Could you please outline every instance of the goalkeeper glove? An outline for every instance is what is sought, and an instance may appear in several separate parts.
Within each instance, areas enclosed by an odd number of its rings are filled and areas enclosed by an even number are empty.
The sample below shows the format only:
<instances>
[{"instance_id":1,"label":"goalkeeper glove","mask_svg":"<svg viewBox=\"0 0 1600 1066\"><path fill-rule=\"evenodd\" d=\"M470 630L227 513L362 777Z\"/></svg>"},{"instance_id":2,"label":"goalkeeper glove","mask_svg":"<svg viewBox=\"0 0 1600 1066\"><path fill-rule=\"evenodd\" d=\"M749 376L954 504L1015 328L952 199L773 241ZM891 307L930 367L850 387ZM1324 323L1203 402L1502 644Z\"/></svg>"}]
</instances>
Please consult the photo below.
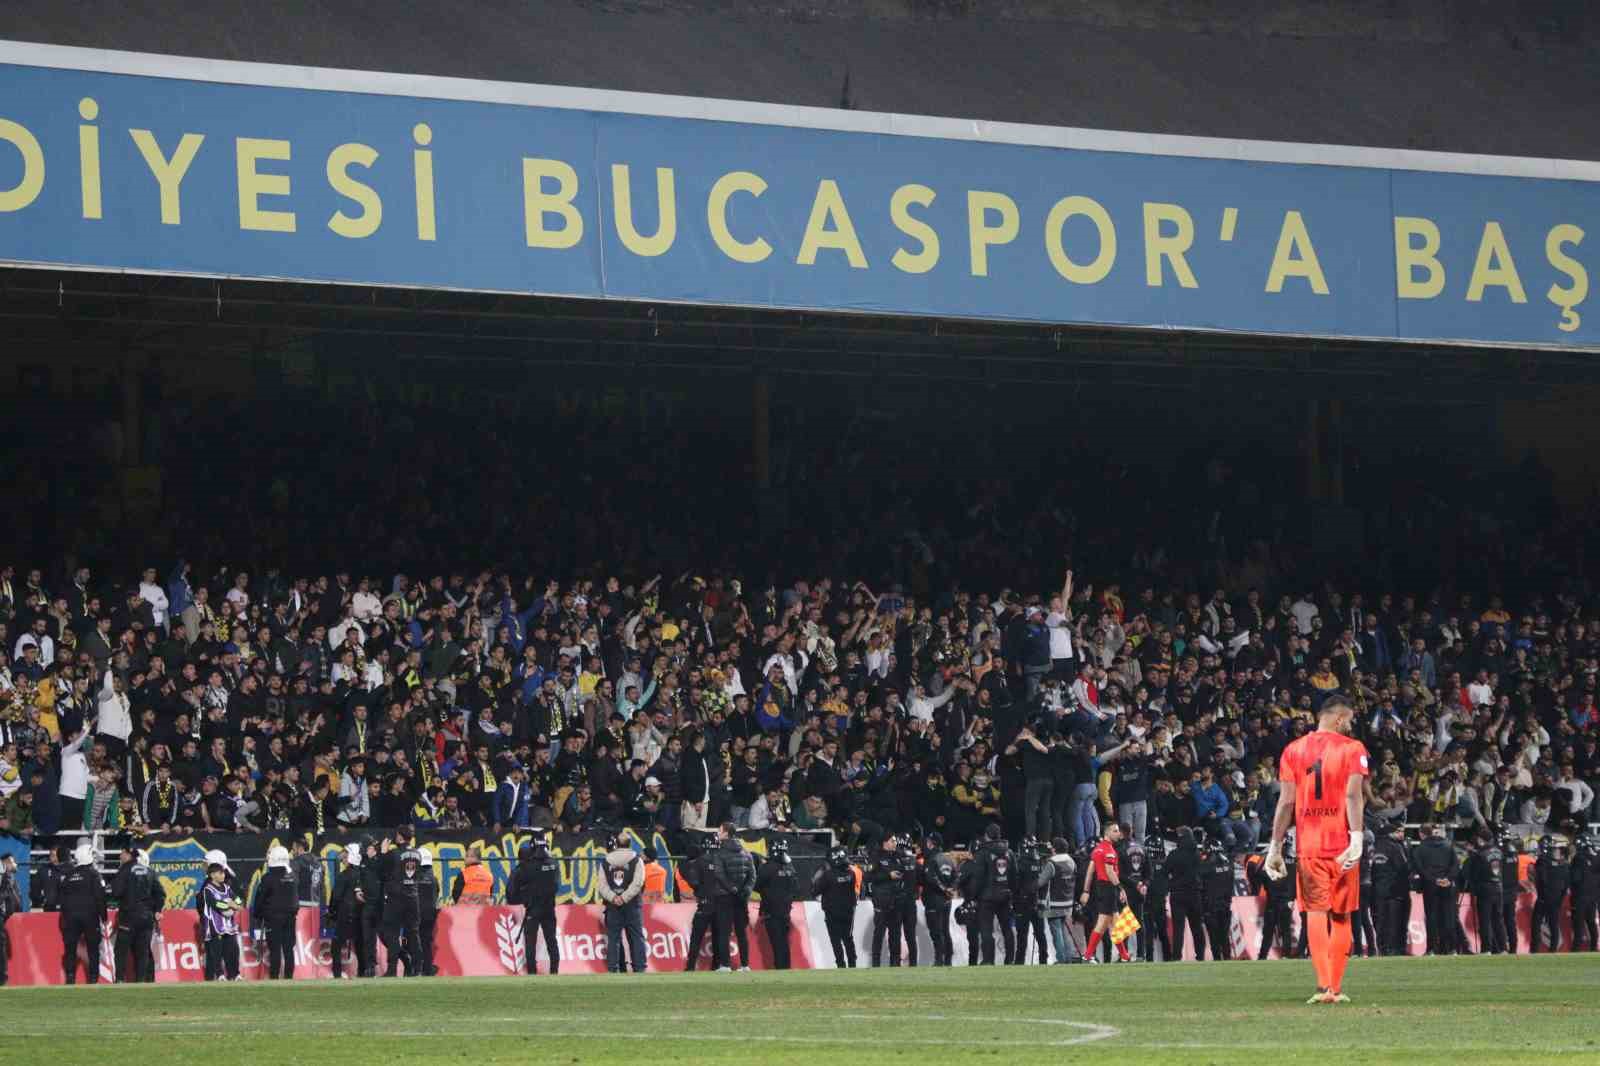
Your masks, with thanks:
<instances>
[{"instance_id":1,"label":"goalkeeper glove","mask_svg":"<svg viewBox=\"0 0 1600 1066\"><path fill-rule=\"evenodd\" d=\"M1287 875L1287 868L1281 843L1272 843L1269 848L1264 864L1264 871L1272 880L1280 880Z\"/></svg>"},{"instance_id":2,"label":"goalkeeper glove","mask_svg":"<svg viewBox=\"0 0 1600 1066\"><path fill-rule=\"evenodd\" d=\"M1363 851L1363 834L1359 832L1350 832L1349 846L1336 858L1342 869L1349 869L1359 864Z\"/></svg>"}]
</instances>

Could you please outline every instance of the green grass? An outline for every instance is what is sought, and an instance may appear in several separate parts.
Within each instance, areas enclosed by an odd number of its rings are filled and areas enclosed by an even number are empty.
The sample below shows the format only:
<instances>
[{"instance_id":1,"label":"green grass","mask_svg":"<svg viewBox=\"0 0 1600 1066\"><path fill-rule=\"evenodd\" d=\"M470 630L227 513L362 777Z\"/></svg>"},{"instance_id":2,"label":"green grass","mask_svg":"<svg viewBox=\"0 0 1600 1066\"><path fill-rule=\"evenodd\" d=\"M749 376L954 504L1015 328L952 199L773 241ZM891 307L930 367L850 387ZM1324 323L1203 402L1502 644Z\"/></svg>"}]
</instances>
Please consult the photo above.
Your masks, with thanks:
<instances>
[{"instance_id":1,"label":"green grass","mask_svg":"<svg viewBox=\"0 0 1600 1066\"><path fill-rule=\"evenodd\" d=\"M1355 961L1345 983L1352 1006L1307 1007L1312 969L1303 962L724 974L560 977L6 989L0 992L0 1058L10 1066L184 1062L339 1064L553 1062L569 1064L712 1063L821 1063L838 1054L851 1066L926 1061L1181 1063L1299 1062L1326 1063L1600 1063L1600 961L1593 955L1537 957Z\"/></svg>"}]
</instances>

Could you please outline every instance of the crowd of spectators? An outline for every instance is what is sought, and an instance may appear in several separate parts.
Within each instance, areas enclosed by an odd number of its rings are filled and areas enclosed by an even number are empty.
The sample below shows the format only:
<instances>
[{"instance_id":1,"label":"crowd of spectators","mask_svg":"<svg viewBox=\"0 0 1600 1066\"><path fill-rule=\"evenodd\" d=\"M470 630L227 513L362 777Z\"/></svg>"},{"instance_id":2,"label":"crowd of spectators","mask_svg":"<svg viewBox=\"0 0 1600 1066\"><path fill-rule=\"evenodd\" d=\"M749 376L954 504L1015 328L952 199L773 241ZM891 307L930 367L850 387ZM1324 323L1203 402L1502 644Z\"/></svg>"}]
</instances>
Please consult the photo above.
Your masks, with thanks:
<instances>
[{"instance_id":1,"label":"crowd of spectators","mask_svg":"<svg viewBox=\"0 0 1600 1066\"><path fill-rule=\"evenodd\" d=\"M956 581L921 593L823 574L755 583L717 569L642 576L598 570L576 577L459 570L421 573L205 571L182 562L134 575L0 568L0 832L48 837L61 829L322 833L362 826L691 829L731 820L743 827L822 829L868 846L888 830L939 831L949 845L971 841L996 819L1011 836L1094 838L1107 817L1129 823L1135 837L1194 825L1238 851L1260 842L1276 802L1274 767L1283 746L1311 727L1319 699L1338 690L1359 707L1358 733L1374 754L1372 813L1381 818L1553 831L1596 818L1600 612L1587 590L1426 596L1322 587L1192 591L1147 578L1091 580L1064 567L1049 588L968 587Z\"/></svg>"}]
</instances>

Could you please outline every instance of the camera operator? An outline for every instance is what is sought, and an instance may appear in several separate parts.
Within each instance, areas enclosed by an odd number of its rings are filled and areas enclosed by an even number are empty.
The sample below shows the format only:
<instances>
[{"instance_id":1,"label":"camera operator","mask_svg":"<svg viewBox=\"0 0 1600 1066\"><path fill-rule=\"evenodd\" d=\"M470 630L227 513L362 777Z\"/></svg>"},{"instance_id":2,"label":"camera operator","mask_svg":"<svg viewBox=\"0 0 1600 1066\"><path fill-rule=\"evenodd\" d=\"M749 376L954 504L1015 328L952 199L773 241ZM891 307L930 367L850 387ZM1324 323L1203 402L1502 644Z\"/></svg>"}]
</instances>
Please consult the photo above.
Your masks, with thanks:
<instances>
[{"instance_id":1,"label":"camera operator","mask_svg":"<svg viewBox=\"0 0 1600 1066\"><path fill-rule=\"evenodd\" d=\"M1201 857L1202 902L1207 933L1213 961L1226 961L1231 959L1232 902L1235 894L1234 861L1220 841L1209 842Z\"/></svg>"},{"instance_id":2,"label":"camera operator","mask_svg":"<svg viewBox=\"0 0 1600 1066\"><path fill-rule=\"evenodd\" d=\"M816 871L811 882L811 894L820 902L837 968L853 968L857 965L853 928L853 918L858 892L856 873L849 862L848 854L842 846L836 845L830 849L827 864ZM698 909L695 919L697 924L700 920ZM691 954L690 965L692 969L693 958Z\"/></svg>"},{"instance_id":3,"label":"camera operator","mask_svg":"<svg viewBox=\"0 0 1600 1066\"><path fill-rule=\"evenodd\" d=\"M1486 831L1480 834L1469 856L1467 867L1468 888L1474 899L1480 954L1502 954L1506 949L1506 933L1502 908L1505 855Z\"/></svg>"},{"instance_id":4,"label":"camera operator","mask_svg":"<svg viewBox=\"0 0 1600 1066\"><path fill-rule=\"evenodd\" d=\"M1154 961L1154 945L1159 941L1164 961L1174 961L1168 926L1168 898L1170 890L1170 879L1167 867L1168 858L1165 842L1160 836L1153 835L1146 838L1145 846L1149 875L1139 919L1141 923L1139 942L1140 957L1146 962Z\"/></svg>"},{"instance_id":5,"label":"camera operator","mask_svg":"<svg viewBox=\"0 0 1600 1066\"><path fill-rule=\"evenodd\" d=\"M1167 870L1169 878L1172 921L1172 959L1181 960L1183 953L1186 927L1193 941L1196 960L1203 960L1205 952L1205 935L1203 931L1201 900L1201 858L1199 850L1199 834L1188 826L1177 829L1177 846L1167 857Z\"/></svg>"},{"instance_id":6,"label":"camera operator","mask_svg":"<svg viewBox=\"0 0 1600 1066\"><path fill-rule=\"evenodd\" d=\"M72 853L73 865L62 877L60 883L61 930L64 950L63 961L65 984L74 985L76 976L78 943L82 941L87 948L86 984L97 984L99 979L101 943L101 928L107 914L107 898L103 881L94 866L96 850L89 843L80 843Z\"/></svg>"},{"instance_id":7,"label":"camera operator","mask_svg":"<svg viewBox=\"0 0 1600 1066\"><path fill-rule=\"evenodd\" d=\"M1076 883L1076 864L1070 853L1068 842L1064 835L1052 839L1048 863L1044 910L1046 922L1054 947L1056 964L1078 963L1083 961L1081 950L1070 928L1070 921L1074 905L1074 887Z\"/></svg>"},{"instance_id":8,"label":"camera operator","mask_svg":"<svg viewBox=\"0 0 1600 1066\"><path fill-rule=\"evenodd\" d=\"M1447 955L1455 952L1456 884L1458 864L1454 848L1445 837L1445 825L1435 822L1428 825L1426 838L1411 852L1412 872L1421 883L1427 931L1427 953L1431 955Z\"/></svg>"},{"instance_id":9,"label":"camera operator","mask_svg":"<svg viewBox=\"0 0 1600 1066\"><path fill-rule=\"evenodd\" d=\"M1025 963L1030 931L1037 946L1040 964L1047 964L1050 958L1045 935L1045 923L1043 910L1047 897L1051 872L1045 857L1047 852L1034 837L1027 837L1022 842L1016 855L1014 903L1018 940L1013 962L1019 965Z\"/></svg>"},{"instance_id":10,"label":"camera operator","mask_svg":"<svg viewBox=\"0 0 1600 1066\"><path fill-rule=\"evenodd\" d=\"M1377 841L1372 867L1373 893L1376 899L1378 940L1381 953L1387 955L1402 955L1407 953L1408 925L1411 905L1410 886L1410 860L1404 840L1404 823L1396 820Z\"/></svg>"},{"instance_id":11,"label":"camera operator","mask_svg":"<svg viewBox=\"0 0 1600 1066\"><path fill-rule=\"evenodd\" d=\"M919 875L924 916L934 951L934 966L953 966L953 942L950 931L951 901L957 886L958 874L954 860L941 850L942 840L938 833L931 833L925 839Z\"/></svg>"},{"instance_id":12,"label":"camera operator","mask_svg":"<svg viewBox=\"0 0 1600 1066\"><path fill-rule=\"evenodd\" d=\"M548 956L548 974L559 974L560 952L556 921L556 901L560 880L560 862L550 853L548 833L536 829L531 841L520 849L517 866L508 889L507 901L524 907L523 933L527 971L530 976L536 974L536 939L542 933Z\"/></svg>"},{"instance_id":13,"label":"camera operator","mask_svg":"<svg viewBox=\"0 0 1600 1066\"><path fill-rule=\"evenodd\" d=\"M294 975L296 938L295 924L299 906L299 886L290 865L289 851L275 844L268 852L266 869L257 887L251 910L252 926L256 939L266 940L268 979L292 979Z\"/></svg>"},{"instance_id":14,"label":"camera operator","mask_svg":"<svg viewBox=\"0 0 1600 1066\"><path fill-rule=\"evenodd\" d=\"M1004 949L1004 964L1011 964L1015 957L1015 936L1013 928L1013 879L1015 859L1003 838L999 823L990 823L985 832L985 840L975 856L974 886L979 903L977 917L983 965L995 965L994 923L999 920Z\"/></svg>"}]
</instances>

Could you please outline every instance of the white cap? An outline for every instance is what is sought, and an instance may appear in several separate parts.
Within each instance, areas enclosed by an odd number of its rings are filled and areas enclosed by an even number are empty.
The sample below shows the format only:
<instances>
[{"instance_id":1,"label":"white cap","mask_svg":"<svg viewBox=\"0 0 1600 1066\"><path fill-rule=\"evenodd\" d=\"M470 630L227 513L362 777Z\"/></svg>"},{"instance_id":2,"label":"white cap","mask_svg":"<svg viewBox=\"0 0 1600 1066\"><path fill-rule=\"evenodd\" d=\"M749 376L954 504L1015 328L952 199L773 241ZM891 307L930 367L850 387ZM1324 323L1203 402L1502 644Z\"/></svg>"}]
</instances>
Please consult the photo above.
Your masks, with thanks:
<instances>
[{"instance_id":1,"label":"white cap","mask_svg":"<svg viewBox=\"0 0 1600 1066\"><path fill-rule=\"evenodd\" d=\"M267 853L266 863L269 868L276 867L288 868L290 857L288 850L280 845L273 845Z\"/></svg>"},{"instance_id":2,"label":"white cap","mask_svg":"<svg viewBox=\"0 0 1600 1066\"><path fill-rule=\"evenodd\" d=\"M95 848L90 844L86 842L77 845L73 852L73 860L75 865L80 866L92 865L95 860Z\"/></svg>"},{"instance_id":3,"label":"white cap","mask_svg":"<svg viewBox=\"0 0 1600 1066\"><path fill-rule=\"evenodd\" d=\"M204 856L204 862L207 867L214 864L221 865L230 875L234 872L231 867L226 853L219 849L213 849L207 851Z\"/></svg>"}]
</instances>

